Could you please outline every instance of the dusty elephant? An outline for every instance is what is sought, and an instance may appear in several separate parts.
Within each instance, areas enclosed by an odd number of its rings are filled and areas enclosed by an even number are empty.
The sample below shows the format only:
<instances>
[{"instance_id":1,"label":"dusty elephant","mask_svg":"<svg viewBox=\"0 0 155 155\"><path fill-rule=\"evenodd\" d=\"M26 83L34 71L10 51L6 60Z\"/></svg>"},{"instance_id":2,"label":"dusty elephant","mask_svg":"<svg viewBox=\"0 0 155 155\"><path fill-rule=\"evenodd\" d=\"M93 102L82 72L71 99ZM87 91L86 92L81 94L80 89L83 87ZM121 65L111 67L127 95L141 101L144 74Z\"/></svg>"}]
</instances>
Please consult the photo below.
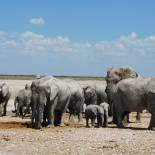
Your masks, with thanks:
<instances>
[{"instance_id":1,"label":"dusty elephant","mask_svg":"<svg viewBox=\"0 0 155 155\"><path fill-rule=\"evenodd\" d=\"M119 82L116 86L115 99L113 103L113 119L115 124L120 128L124 127L123 123L122 122L123 118L127 113L134 112L139 112L145 109L147 109L151 114L151 118L150 123L148 129L150 129L152 130L155 125L155 78L149 78L145 79L126 79Z\"/></svg>"},{"instance_id":2,"label":"dusty elephant","mask_svg":"<svg viewBox=\"0 0 155 155\"><path fill-rule=\"evenodd\" d=\"M89 127L89 120L90 118L92 127L95 127L95 121L97 117L97 127L101 127L105 126L103 127L107 126L107 122L108 108L108 104L106 103L102 103L99 105L95 105L91 104L86 107L85 113L86 123L86 127Z\"/></svg>"},{"instance_id":3,"label":"dusty elephant","mask_svg":"<svg viewBox=\"0 0 155 155\"><path fill-rule=\"evenodd\" d=\"M4 82L1 82L0 85L0 114L1 116L5 116L6 114L6 109L9 98L10 100L11 93L10 93L8 85Z\"/></svg>"},{"instance_id":4,"label":"dusty elephant","mask_svg":"<svg viewBox=\"0 0 155 155\"><path fill-rule=\"evenodd\" d=\"M70 89L71 95L71 96L68 107L69 111L69 122L70 120L72 115L78 115L78 121L81 122L82 120L82 115L84 103L84 93L82 88L76 81L72 80L65 80L65 81Z\"/></svg>"},{"instance_id":5,"label":"dusty elephant","mask_svg":"<svg viewBox=\"0 0 155 155\"><path fill-rule=\"evenodd\" d=\"M106 91L109 105L110 105L109 109L109 114L112 115L113 107L113 102L115 99L114 95L116 91L116 85L121 81L124 79L132 78L135 79L142 79L142 78L134 69L130 67L125 67L115 68L111 67L113 68L109 68L107 72L106 80L107 84ZM136 122L140 122L140 112L138 112L136 118ZM129 122L129 115L127 115L127 122Z\"/></svg>"},{"instance_id":6,"label":"dusty elephant","mask_svg":"<svg viewBox=\"0 0 155 155\"><path fill-rule=\"evenodd\" d=\"M32 83L31 88L32 90L37 92L38 96L37 97L37 107L35 119L35 128L39 129L43 126L41 124L43 119L43 124L45 124L49 127L51 127L55 125L62 125L63 123L63 116L66 111L66 110L71 98L71 94L70 89L67 83L61 80L59 80L51 76L49 77L45 77L38 80Z\"/></svg>"},{"instance_id":7,"label":"dusty elephant","mask_svg":"<svg viewBox=\"0 0 155 155\"><path fill-rule=\"evenodd\" d=\"M93 104L90 102L95 102L92 100L96 100L97 99L96 105L97 103L98 105L103 102L107 102L107 95L105 91L106 87L106 82L102 81L104 82L101 84L96 83L92 82L93 83L89 82L91 83L87 82L89 83L86 82L81 84L82 88L83 88L86 102L87 106L89 104Z\"/></svg>"},{"instance_id":8,"label":"dusty elephant","mask_svg":"<svg viewBox=\"0 0 155 155\"><path fill-rule=\"evenodd\" d=\"M95 88L91 86L88 86L83 88L84 92L85 104L88 105L93 104L97 104L97 94Z\"/></svg>"},{"instance_id":9,"label":"dusty elephant","mask_svg":"<svg viewBox=\"0 0 155 155\"><path fill-rule=\"evenodd\" d=\"M30 109L31 97L32 93L30 88L29 88L27 84L26 84L24 89L19 90L19 91L14 101L15 110L13 112L17 113L16 114L16 116L22 116L22 118L28 113L30 113Z\"/></svg>"}]
</instances>

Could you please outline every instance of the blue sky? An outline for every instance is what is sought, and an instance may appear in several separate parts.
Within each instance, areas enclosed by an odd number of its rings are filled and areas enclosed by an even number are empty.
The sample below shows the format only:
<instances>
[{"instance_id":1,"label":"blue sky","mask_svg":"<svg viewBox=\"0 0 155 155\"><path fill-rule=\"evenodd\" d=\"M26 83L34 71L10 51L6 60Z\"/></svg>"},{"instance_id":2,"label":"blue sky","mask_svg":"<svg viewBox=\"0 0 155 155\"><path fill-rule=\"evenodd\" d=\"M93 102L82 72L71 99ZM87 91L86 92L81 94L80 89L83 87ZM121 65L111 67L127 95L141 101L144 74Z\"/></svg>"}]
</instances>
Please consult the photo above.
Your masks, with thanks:
<instances>
[{"instance_id":1,"label":"blue sky","mask_svg":"<svg viewBox=\"0 0 155 155\"><path fill-rule=\"evenodd\" d=\"M104 76L108 67L112 66L116 67L121 66L131 66L143 76L151 76L155 75L155 60L155 8L155 0L148 0L98 0L94 1L86 0L28 0L24 1L18 0L1 0L0 5L0 74L40 74L63 75L101 76Z\"/></svg>"}]
</instances>

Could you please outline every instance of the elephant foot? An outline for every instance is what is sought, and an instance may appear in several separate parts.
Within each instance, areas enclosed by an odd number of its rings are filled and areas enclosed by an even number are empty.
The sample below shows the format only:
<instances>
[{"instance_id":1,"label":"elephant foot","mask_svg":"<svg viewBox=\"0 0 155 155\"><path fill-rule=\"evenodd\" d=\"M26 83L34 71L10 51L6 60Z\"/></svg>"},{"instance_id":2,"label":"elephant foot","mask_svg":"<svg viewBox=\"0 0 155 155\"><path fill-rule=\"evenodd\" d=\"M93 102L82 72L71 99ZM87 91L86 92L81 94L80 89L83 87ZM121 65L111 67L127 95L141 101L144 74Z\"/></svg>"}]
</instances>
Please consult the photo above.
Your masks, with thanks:
<instances>
[{"instance_id":1,"label":"elephant foot","mask_svg":"<svg viewBox=\"0 0 155 155\"><path fill-rule=\"evenodd\" d=\"M119 128L124 128L124 127L123 123L118 123L117 126Z\"/></svg>"},{"instance_id":2,"label":"elephant foot","mask_svg":"<svg viewBox=\"0 0 155 155\"><path fill-rule=\"evenodd\" d=\"M34 129L42 129L42 126L34 126Z\"/></svg>"},{"instance_id":3,"label":"elephant foot","mask_svg":"<svg viewBox=\"0 0 155 155\"><path fill-rule=\"evenodd\" d=\"M107 124L103 124L102 128L103 127L108 127L108 125Z\"/></svg>"},{"instance_id":4,"label":"elephant foot","mask_svg":"<svg viewBox=\"0 0 155 155\"><path fill-rule=\"evenodd\" d=\"M150 127L149 125L148 130L153 130L153 127Z\"/></svg>"},{"instance_id":5,"label":"elephant foot","mask_svg":"<svg viewBox=\"0 0 155 155\"><path fill-rule=\"evenodd\" d=\"M46 122L42 122L42 126L45 127L49 124Z\"/></svg>"},{"instance_id":6,"label":"elephant foot","mask_svg":"<svg viewBox=\"0 0 155 155\"><path fill-rule=\"evenodd\" d=\"M12 113L16 113L16 110L12 110Z\"/></svg>"},{"instance_id":7,"label":"elephant foot","mask_svg":"<svg viewBox=\"0 0 155 155\"><path fill-rule=\"evenodd\" d=\"M35 127L34 124L27 124L27 128L34 128Z\"/></svg>"},{"instance_id":8,"label":"elephant foot","mask_svg":"<svg viewBox=\"0 0 155 155\"><path fill-rule=\"evenodd\" d=\"M154 126L150 126L149 125L148 130L153 130L154 128Z\"/></svg>"},{"instance_id":9,"label":"elephant foot","mask_svg":"<svg viewBox=\"0 0 155 155\"><path fill-rule=\"evenodd\" d=\"M47 128L54 128L54 125L53 124L49 124L48 126L47 124Z\"/></svg>"},{"instance_id":10,"label":"elephant foot","mask_svg":"<svg viewBox=\"0 0 155 155\"><path fill-rule=\"evenodd\" d=\"M67 126L63 123L62 123L58 126L62 127Z\"/></svg>"}]
</instances>

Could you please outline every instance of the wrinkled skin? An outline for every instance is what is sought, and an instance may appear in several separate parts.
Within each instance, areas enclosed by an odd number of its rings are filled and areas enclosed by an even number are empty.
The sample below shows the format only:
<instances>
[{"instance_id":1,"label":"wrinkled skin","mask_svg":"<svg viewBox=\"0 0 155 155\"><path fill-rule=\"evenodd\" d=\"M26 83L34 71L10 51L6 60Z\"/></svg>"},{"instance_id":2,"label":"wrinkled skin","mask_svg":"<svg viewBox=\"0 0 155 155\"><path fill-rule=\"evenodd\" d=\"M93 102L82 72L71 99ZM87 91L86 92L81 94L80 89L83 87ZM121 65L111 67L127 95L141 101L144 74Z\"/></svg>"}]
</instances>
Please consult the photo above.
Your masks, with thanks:
<instances>
[{"instance_id":1,"label":"wrinkled skin","mask_svg":"<svg viewBox=\"0 0 155 155\"><path fill-rule=\"evenodd\" d=\"M65 80L65 81L70 89L71 95L70 101L68 107L70 115L69 116L69 122L70 120L72 115L78 115L78 121L81 122L82 120L82 116L84 101L84 93L82 88L76 81L72 80Z\"/></svg>"},{"instance_id":2,"label":"wrinkled skin","mask_svg":"<svg viewBox=\"0 0 155 155\"><path fill-rule=\"evenodd\" d=\"M114 122L119 128L123 128L124 126L122 122L124 116L128 113L137 111L138 112L143 111L141 110L147 109L151 114L151 118L150 123L148 129L150 129L152 130L155 125L155 78L150 78L146 79L129 79L123 80L118 83L116 87L117 91L115 94L115 99L113 105L113 112Z\"/></svg>"},{"instance_id":3,"label":"wrinkled skin","mask_svg":"<svg viewBox=\"0 0 155 155\"><path fill-rule=\"evenodd\" d=\"M57 79L52 77L44 77L32 83L31 88L31 89L35 90L38 94L37 103L37 108L35 120L35 128L40 129L42 126L42 119L43 121L43 125L48 125L46 126L51 127L59 125L63 125L63 116L66 111L68 105L70 101L71 95L70 89L69 88L66 82ZM33 88L36 87L36 90Z\"/></svg>"},{"instance_id":4,"label":"wrinkled skin","mask_svg":"<svg viewBox=\"0 0 155 155\"><path fill-rule=\"evenodd\" d=\"M137 74L135 70L130 67L122 67L118 68L110 68L108 69L106 78L107 86L105 92L106 90L109 106L110 104L109 109L109 114L110 116L114 115L112 114L113 110L113 103L115 99L115 94L117 91L116 86L121 80L131 78L136 79L140 79L141 77ZM137 113L136 121L139 122L140 120L140 112ZM129 122L129 114L125 114L127 115L127 122Z\"/></svg>"},{"instance_id":5,"label":"wrinkled skin","mask_svg":"<svg viewBox=\"0 0 155 155\"><path fill-rule=\"evenodd\" d=\"M108 127L108 114L109 108L109 104L105 102L104 102L100 104L100 108L101 106L104 112L104 118L103 127Z\"/></svg>"},{"instance_id":6,"label":"wrinkled skin","mask_svg":"<svg viewBox=\"0 0 155 155\"><path fill-rule=\"evenodd\" d=\"M87 106L85 110L86 125L86 127L89 127L89 118L91 121L91 126L94 127L95 127L95 121L97 117L97 127L101 127L103 126L104 118L104 111L102 107L98 105L91 105L91 104Z\"/></svg>"},{"instance_id":7,"label":"wrinkled skin","mask_svg":"<svg viewBox=\"0 0 155 155\"><path fill-rule=\"evenodd\" d=\"M23 119L27 113L30 113L30 108L31 98L32 94L31 89L30 89L26 87L24 88L26 89L21 89L18 93L16 98L15 99L14 104L15 108L16 116L22 116Z\"/></svg>"},{"instance_id":8,"label":"wrinkled skin","mask_svg":"<svg viewBox=\"0 0 155 155\"><path fill-rule=\"evenodd\" d=\"M103 84L96 83L91 81L89 83L89 81L87 82L79 82L84 91L85 94L86 92L85 97L87 97L87 92L88 94L88 98L92 98L90 97L89 96L89 92L91 97L92 95L93 97L92 93L93 95L95 90L97 97L97 103L98 105L103 102L107 102L107 95L105 91L106 87L106 85L107 85L105 81L103 81ZM86 98L85 99L86 101Z\"/></svg>"},{"instance_id":9,"label":"wrinkled skin","mask_svg":"<svg viewBox=\"0 0 155 155\"><path fill-rule=\"evenodd\" d=\"M86 105L95 104L97 104L97 97L96 90L92 87L90 86L88 86L84 88L83 87L85 100Z\"/></svg>"},{"instance_id":10,"label":"wrinkled skin","mask_svg":"<svg viewBox=\"0 0 155 155\"><path fill-rule=\"evenodd\" d=\"M101 105L104 110L104 127L107 127L108 125L108 115L109 105L105 102L99 102L98 104L97 99L97 94L95 89L93 88L95 87L89 86L85 87L84 90L85 102L87 106L91 104L93 104L97 105L97 104ZM107 101L106 96L105 94L104 97L104 101Z\"/></svg>"},{"instance_id":11,"label":"wrinkled skin","mask_svg":"<svg viewBox=\"0 0 155 155\"><path fill-rule=\"evenodd\" d=\"M0 82L0 116L5 116L6 114L6 109L9 98L10 100L11 93L10 93L8 85L6 83L2 82L1 84Z\"/></svg>"},{"instance_id":12,"label":"wrinkled skin","mask_svg":"<svg viewBox=\"0 0 155 155\"><path fill-rule=\"evenodd\" d=\"M30 106L32 111L31 120L31 126L34 127L38 125L35 125L35 120L37 117L37 105L38 101L37 103L38 99L38 93L36 91L32 90L32 93ZM46 104L45 102L44 104ZM40 127L41 129L41 126Z\"/></svg>"}]
</instances>

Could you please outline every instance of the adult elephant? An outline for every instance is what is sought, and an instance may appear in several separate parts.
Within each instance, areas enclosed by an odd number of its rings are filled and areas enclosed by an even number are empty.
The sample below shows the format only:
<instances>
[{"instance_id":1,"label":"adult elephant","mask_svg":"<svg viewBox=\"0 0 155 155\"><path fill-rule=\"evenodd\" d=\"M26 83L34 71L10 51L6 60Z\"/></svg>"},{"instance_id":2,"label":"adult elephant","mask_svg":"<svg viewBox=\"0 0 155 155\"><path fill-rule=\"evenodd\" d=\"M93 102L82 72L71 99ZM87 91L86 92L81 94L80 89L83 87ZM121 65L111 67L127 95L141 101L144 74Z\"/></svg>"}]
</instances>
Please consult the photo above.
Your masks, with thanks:
<instances>
[{"instance_id":1,"label":"adult elephant","mask_svg":"<svg viewBox=\"0 0 155 155\"><path fill-rule=\"evenodd\" d=\"M5 116L6 114L6 109L9 98L10 100L11 93L10 93L8 85L4 82L1 82L0 85L0 116Z\"/></svg>"},{"instance_id":2,"label":"adult elephant","mask_svg":"<svg viewBox=\"0 0 155 155\"><path fill-rule=\"evenodd\" d=\"M43 124L45 124L49 126L47 127L51 127L55 125L62 125L63 123L63 116L66 111L66 110L71 98L71 94L70 89L68 85L65 81L59 80L51 76L48 77L45 77L38 80L32 83L31 88L32 90L37 92L37 98L35 97L33 97L37 99L36 113L35 120L35 128L39 129L43 126L41 124L43 118Z\"/></svg>"},{"instance_id":3,"label":"adult elephant","mask_svg":"<svg viewBox=\"0 0 155 155\"><path fill-rule=\"evenodd\" d=\"M116 85L121 81L124 79L132 78L135 79L140 79L142 78L133 68L129 67L124 67L114 68L112 67L108 69L106 79L107 84L106 91L109 105L110 111L109 109L109 114L112 115L113 107L113 102L115 99ZM139 122L140 122L140 113L138 112L136 117L136 121ZM127 115L127 122L129 122L129 115Z\"/></svg>"},{"instance_id":4,"label":"adult elephant","mask_svg":"<svg viewBox=\"0 0 155 155\"><path fill-rule=\"evenodd\" d=\"M79 83L73 80L65 80L65 81L70 89L71 94L71 98L68 106L69 112L70 113L69 120L70 121L72 115L78 115L78 121L81 122L82 120L82 115L84 103L84 93L82 88Z\"/></svg>"},{"instance_id":5,"label":"adult elephant","mask_svg":"<svg viewBox=\"0 0 155 155\"><path fill-rule=\"evenodd\" d=\"M139 112L145 109L149 111L151 114L151 118L150 123L148 129L150 129L152 130L155 125L155 76L154 78L140 79L126 79L119 82L115 87L116 92L115 93L115 99L113 103L113 119L115 124L120 128L124 127L123 123L122 122L123 118L127 113L134 112Z\"/></svg>"}]
</instances>

